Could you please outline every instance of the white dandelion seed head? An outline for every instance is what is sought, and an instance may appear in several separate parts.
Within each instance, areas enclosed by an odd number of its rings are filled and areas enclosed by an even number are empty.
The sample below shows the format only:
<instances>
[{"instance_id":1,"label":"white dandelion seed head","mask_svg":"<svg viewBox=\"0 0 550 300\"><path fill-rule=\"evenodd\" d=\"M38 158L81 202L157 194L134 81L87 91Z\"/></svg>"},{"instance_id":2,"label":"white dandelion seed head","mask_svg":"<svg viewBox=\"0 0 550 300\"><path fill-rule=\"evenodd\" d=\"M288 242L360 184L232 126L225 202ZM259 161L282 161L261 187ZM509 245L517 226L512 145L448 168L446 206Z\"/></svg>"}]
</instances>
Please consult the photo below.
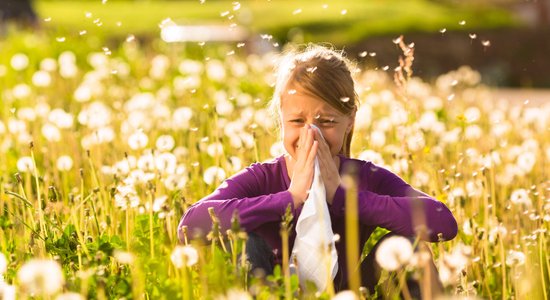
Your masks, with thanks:
<instances>
[{"instance_id":1,"label":"white dandelion seed head","mask_svg":"<svg viewBox=\"0 0 550 300\"><path fill-rule=\"evenodd\" d=\"M42 126L41 131L42 135L47 141L52 142L57 142L61 140L61 133L59 129L55 125L48 123L47 123Z\"/></svg>"},{"instance_id":2,"label":"white dandelion seed head","mask_svg":"<svg viewBox=\"0 0 550 300\"><path fill-rule=\"evenodd\" d=\"M204 69L202 62L194 60L189 59L185 59L179 64L178 68L179 72L184 75L189 74L191 74L198 75L202 73Z\"/></svg>"},{"instance_id":3,"label":"white dandelion seed head","mask_svg":"<svg viewBox=\"0 0 550 300\"><path fill-rule=\"evenodd\" d=\"M18 271L17 276L22 288L31 294L42 295L52 295L59 291L63 287L64 279L62 270L59 264L53 260L37 259L31 259L24 264Z\"/></svg>"},{"instance_id":4,"label":"white dandelion seed head","mask_svg":"<svg viewBox=\"0 0 550 300\"><path fill-rule=\"evenodd\" d=\"M63 129L71 128L73 126L74 118L72 114L65 112L63 109L58 108L51 110L48 114L48 121L57 126L58 128Z\"/></svg>"},{"instance_id":5,"label":"white dandelion seed head","mask_svg":"<svg viewBox=\"0 0 550 300\"><path fill-rule=\"evenodd\" d=\"M27 68L29 64L29 60L28 56L22 53L18 53L14 55L13 55L10 61L10 64L14 70L19 71L23 70Z\"/></svg>"},{"instance_id":6,"label":"white dandelion seed head","mask_svg":"<svg viewBox=\"0 0 550 300\"><path fill-rule=\"evenodd\" d=\"M55 300L82 300L86 299L80 294L73 292L65 292L67 293L60 294L57 296L56 296Z\"/></svg>"},{"instance_id":7,"label":"white dandelion seed head","mask_svg":"<svg viewBox=\"0 0 550 300\"><path fill-rule=\"evenodd\" d=\"M52 80L50 74L46 71L39 70L34 73L32 77L32 82L34 86L39 87L48 87L51 83Z\"/></svg>"},{"instance_id":8,"label":"white dandelion seed head","mask_svg":"<svg viewBox=\"0 0 550 300\"><path fill-rule=\"evenodd\" d=\"M26 121L32 121L36 120L37 115L34 109L33 109L29 107L23 107L19 109L18 109L16 113L18 118L21 120Z\"/></svg>"},{"instance_id":9,"label":"white dandelion seed head","mask_svg":"<svg viewBox=\"0 0 550 300\"><path fill-rule=\"evenodd\" d=\"M30 97L30 96L32 92L31 88L26 84L22 83L15 85L12 90L12 94L15 99L22 100L27 98Z\"/></svg>"},{"instance_id":10,"label":"white dandelion seed head","mask_svg":"<svg viewBox=\"0 0 550 300\"><path fill-rule=\"evenodd\" d=\"M162 135L158 137L155 144L157 149L160 151L169 151L173 149L175 145L175 141L173 137L170 135Z\"/></svg>"},{"instance_id":11,"label":"white dandelion seed head","mask_svg":"<svg viewBox=\"0 0 550 300\"><path fill-rule=\"evenodd\" d=\"M511 266L520 266L524 264L525 264L526 257L524 253L520 251L509 250L507 253L506 258L506 265Z\"/></svg>"},{"instance_id":12,"label":"white dandelion seed head","mask_svg":"<svg viewBox=\"0 0 550 300\"><path fill-rule=\"evenodd\" d=\"M77 118L80 124L85 125L90 128L99 128L104 127L110 124L111 120L111 109L101 102L96 101L91 103L86 107L79 113Z\"/></svg>"},{"instance_id":13,"label":"white dandelion seed head","mask_svg":"<svg viewBox=\"0 0 550 300\"><path fill-rule=\"evenodd\" d=\"M135 258L135 256L130 252L125 251L121 250L115 250L113 254L114 257L116 261L122 264L131 264L134 262Z\"/></svg>"},{"instance_id":14,"label":"white dandelion seed head","mask_svg":"<svg viewBox=\"0 0 550 300\"><path fill-rule=\"evenodd\" d=\"M230 156L232 157L229 157L229 162L230 160L232 170L235 172L237 172L241 170L242 168L242 160L238 157L234 156Z\"/></svg>"},{"instance_id":15,"label":"white dandelion seed head","mask_svg":"<svg viewBox=\"0 0 550 300\"><path fill-rule=\"evenodd\" d=\"M507 236L508 232L508 230L501 224L499 224L495 226L492 226L491 230L489 232L489 240L492 244L493 243L496 241L497 237L502 239L503 238Z\"/></svg>"},{"instance_id":16,"label":"white dandelion seed head","mask_svg":"<svg viewBox=\"0 0 550 300\"><path fill-rule=\"evenodd\" d=\"M194 265L198 262L198 251L192 246L188 245L182 246L178 245L173 250L170 257L172 262L176 268L181 268L185 266L190 267Z\"/></svg>"},{"instance_id":17,"label":"white dandelion seed head","mask_svg":"<svg viewBox=\"0 0 550 300\"><path fill-rule=\"evenodd\" d=\"M224 169L221 168L216 166L211 166L204 171L203 178L204 182L208 184L208 185L212 185L215 182L219 182L223 181L226 177L226 173L225 173Z\"/></svg>"},{"instance_id":18,"label":"white dandelion seed head","mask_svg":"<svg viewBox=\"0 0 550 300\"><path fill-rule=\"evenodd\" d=\"M226 71L224 66L222 62L218 60L214 59L210 59L206 64L206 71L208 78L214 81L220 82L224 80L226 77Z\"/></svg>"},{"instance_id":19,"label":"white dandelion seed head","mask_svg":"<svg viewBox=\"0 0 550 300\"><path fill-rule=\"evenodd\" d=\"M17 167L18 171L23 173L32 172L34 171L35 167L33 160L30 156L24 156L20 158L19 158L17 162Z\"/></svg>"},{"instance_id":20,"label":"white dandelion seed head","mask_svg":"<svg viewBox=\"0 0 550 300\"><path fill-rule=\"evenodd\" d=\"M187 107L179 107L173 112L172 119L172 128L177 130L180 129L189 129L190 123L190 121L193 115L193 112L191 108Z\"/></svg>"},{"instance_id":21,"label":"white dandelion seed head","mask_svg":"<svg viewBox=\"0 0 550 300\"><path fill-rule=\"evenodd\" d=\"M517 159L516 164L519 170L521 170L523 174L527 174L531 172L533 169L536 163L536 154L532 152L527 151L522 153L517 157Z\"/></svg>"},{"instance_id":22,"label":"white dandelion seed head","mask_svg":"<svg viewBox=\"0 0 550 300\"><path fill-rule=\"evenodd\" d=\"M214 142L216 143L212 143L207 146L207 150L206 151L208 155L212 157L216 157L222 155L223 155L224 151L223 146L220 142Z\"/></svg>"},{"instance_id":23,"label":"white dandelion seed head","mask_svg":"<svg viewBox=\"0 0 550 300\"><path fill-rule=\"evenodd\" d=\"M234 288L230 288L225 294L219 295L215 297L215 300L251 300L253 299L251 295L247 292L246 291Z\"/></svg>"},{"instance_id":24,"label":"white dandelion seed head","mask_svg":"<svg viewBox=\"0 0 550 300\"><path fill-rule=\"evenodd\" d=\"M13 300L17 299L16 294L16 286L7 284L6 283L2 283L2 284L0 287L0 297L4 300Z\"/></svg>"},{"instance_id":25,"label":"white dandelion seed head","mask_svg":"<svg viewBox=\"0 0 550 300\"><path fill-rule=\"evenodd\" d=\"M337 293L332 299L333 300L357 300L359 299L356 293L350 290L345 290Z\"/></svg>"},{"instance_id":26,"label":"white dandelion seed head","mask_svg":"<svg viewBox=\"0 0 550 300\"><path fill-rule=\"evenodd\" d=\"M364 150L358 155L358 159L366 161L369 161L377 165L381 165L381 166L385 165L385 162L381 154L375 151L371 150Z\"/></svg>"},{"instance_id":27,"label":"white dandelion seed head","mask_svg":"<svg viewBox=\"0 0 550 300\"><path fill-rule=\"evenodd\" d=\"M66 155L62 155L57 159L56 164L57 169L62 172L71 170L73 166L73 160L70 156Z\"/></svg>"},{"instance_id":28,"label":"white dandelion seed head","mask_svg":"<svg viewBox=\"0 0 550 300\"><path fill-rule=\"evenodd\" d=\"M177 164L177 159L175 155L169 152L164 152L154 157L156 170L162 173L163 174L174 174L176 170Z\"/></svg>"},{"instance_id":29,"label":"white dandelion seed head","mask_svg":"<svg viewBox=\"0 0 550 300\"><path fill-rule=\"evenodd\" d=\"M369 103L368 98L366 102L367 103L362 103L357 111L356 115L355 124L355 128L359 130L363 129L367 129L371 125L372 119L372 107Z\"/></svg>"},{"instance_id":30,"label":"white dandelion seed head","mask_svg":"<svg viewBox=\"0 0 550 300\"><path fill-rule=\"evenodd\" d=\"M284 143L281 141L276 141L270 148L270 153L271 157L278 157L286 153L286 151L284 147Z\"/></svg>"},{"instance_id":31,"label":"white dandelion seed head","mask_svg":"<svg viewBox=\"0 0 550 300\"><path fill-rule=\"evenodd\" d=\"M413 254L413 250L411 242L407 238L399 236L392 236L384 240L383 240L375 254L375 258L378 264L384 269L390 271L394 271L408 264Z\"/></svg>"},{"instance_id":32,"label":"white dandelion seed head","mask_svg":"<svg viewBox=\"0 0 550 300\"><path fill-rule=\"evenodd\" d=\"M164 185L167 189L171 191L180 190L184 188L188 180L188 176L187 173L183 173L185 174L171 174L167 176L166 177L163 181Z\"/></svg>"},{"instance_id":33,"label":"white dandelion seed head","mask_svg":"<svg viewBox=\"0 0 550 300\"><path fill-rule=\"evenodd\" d=\"M5 256L1 251L0 253L0 278L7 270L8 262Z\"/></svg>"},{"instance_id":34,"label":"white dandelion seed head","mask_svg":"<svg viewBox=\"0 0 550 300\"><path fill-rule=\"evenodd\" d=\"M532 201L530 197L529 196L529 192L525 189L517 189L512 192L512 193L510 197L510 201L515 205L521 205L530 206L532 205Z\"/></svg>"},{"instance_id":35,"label":"white dandelion seed head","mask_svg":"<svg viewBox=\"0 0 550 300\"><path fill-rule=\"evenodd\" d=\"M383 147L386 143L386 135L384 131L378 130L372 130L370 135L369 144L372 147L379 148Z\"/></svg>"},{"instance_id":36,"label":"white dandelion seed head","mask_svg":"<svg viewBox=\"0 0 550 300\"><path fill-rule=\"evenodd\" d=\"M40 69L44 71L51 72L52 72L56 71L57 67L57 62L55 59L51 58L44 58L40 63Z\"/></svg>"},{"instance_id":37,"label":"white dandelion seed head","mask_svg":"<svg viewBox=\"0 0 550 300\"><path fill-rule=\"evenodd\" d=\"M140 131L137 131L129 136L127 141L128 145L131 149L136 150L142 149L147 146L148 142L148 138L147 135Z\"/></svg>"},{"instance_id":38,"label":"white dandelion seed head","mask_svg":"<svg viewBox=\"0 0 550 300\"><path fill-rule=\"evenodd\" d=\"M466 118L466 122L471 123L477 122L479 119L481 115L481 112L479 108L474 106L467 108L464 113L464 117Z\"/></svg>"}]
</instances>

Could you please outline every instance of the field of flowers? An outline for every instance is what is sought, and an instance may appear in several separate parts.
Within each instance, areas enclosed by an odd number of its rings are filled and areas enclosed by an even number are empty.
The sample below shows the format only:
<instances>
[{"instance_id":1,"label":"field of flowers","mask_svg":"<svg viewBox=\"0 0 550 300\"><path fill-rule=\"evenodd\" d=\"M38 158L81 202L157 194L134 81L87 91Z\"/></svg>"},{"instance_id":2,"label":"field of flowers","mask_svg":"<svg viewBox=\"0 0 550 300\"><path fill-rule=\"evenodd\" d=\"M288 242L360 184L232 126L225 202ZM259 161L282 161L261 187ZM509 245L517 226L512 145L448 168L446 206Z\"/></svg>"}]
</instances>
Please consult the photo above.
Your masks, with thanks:
<instances>
[{"instance_id":1,"label":"field of flowers","mask_svg":"<svg viewBox=\"0 0 550 300\"><path fill-rule=\"evenodd\" d=\"M230 232L221 232L215 225L209 237L213 243L205 244L187 237L184 244L178 244L177 225L186 207L208 194L227 177L255 161L262 161L283 153L277 130L265 107L272 93L274 54L247 54L245 45L173 45L155 41L145 44L131 35L120 44L106 45L92 37L56 37L22 32L0 41L0 274L0 298L92 299L233 299L293 297L330 299L330 294L313 294L299 290L296 278L279 269L264 281L247 276L245 256L240 256L246 236L236 221ZM351 155L386 166L420 189L432 194L450 207L459 223L459 235L453 241L432 245L441 280L449 297L477 296L490 299L548 299L550 291L550 267L548 230L550 226L550 138L550 102L539 104L498 102L480 82L479 73L467 67L442 75L430 84L415 77L401 79L402 86L395 86L392 67L378 70L356 70L360 103ZM402 262L401 271L421 274L412 260ZM380 293L396 293L381 287ZM349 293L337 296L352 300Z\"/></svg>"}]
</instances>

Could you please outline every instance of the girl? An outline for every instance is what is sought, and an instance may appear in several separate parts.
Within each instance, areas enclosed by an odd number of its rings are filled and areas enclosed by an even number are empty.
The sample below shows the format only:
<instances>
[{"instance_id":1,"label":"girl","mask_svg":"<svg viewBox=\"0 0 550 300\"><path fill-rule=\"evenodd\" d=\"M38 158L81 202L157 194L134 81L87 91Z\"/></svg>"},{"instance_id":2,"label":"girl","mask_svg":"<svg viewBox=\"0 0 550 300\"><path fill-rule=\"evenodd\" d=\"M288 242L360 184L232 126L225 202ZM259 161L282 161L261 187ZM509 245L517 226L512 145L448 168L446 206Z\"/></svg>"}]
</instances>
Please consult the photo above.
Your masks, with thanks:
<instances>
[{"instance_id":1,"label":"girl","mask_svg":"<svg viewBox=\"0 0 550 300\"><path fill-rule=\"evenodd\" d=\"M311 185L314 173L314 160L318 158L321 174L326 190L326 195L333 232L341 237L336 246L338 257L338 273L333 281L336 290L348 288L345 243L345 189L341 183L341 175L348 170L354 170L358 187L359 229L361 249L376 227L383 227L394 234L410 237L415 236L412 207L421 207L427 231L423 238L431 242L453 239L457 233L457 224L452 214L444 204L413 188L395 174L370 162L350 158L350 145L353 133L358 101L348 61L341 53L319 46L309 46L305 51L288 53L278 68L276 86L270 106L277 117L286 154L267 162L254 164L229 178L212 193L191 206L181 220L180 227L186 225L192 235L209 233L212 225L207 208L213 207L223 230L230 228L230 222L233 212L237 209L241 225L249 234L247 245L247 255L253 269L261 269L267 273L271 273L275 264L281 263L281 239L279 235L280 224L286 209L290 204L296 222ZM361 264L362 284L372 291L377 282L374 259L372 253ZM291 232L290 241L292 250L295 232ZM313 129L310 125L318 126L322 134Z\"/></svg>"}]
</instances>

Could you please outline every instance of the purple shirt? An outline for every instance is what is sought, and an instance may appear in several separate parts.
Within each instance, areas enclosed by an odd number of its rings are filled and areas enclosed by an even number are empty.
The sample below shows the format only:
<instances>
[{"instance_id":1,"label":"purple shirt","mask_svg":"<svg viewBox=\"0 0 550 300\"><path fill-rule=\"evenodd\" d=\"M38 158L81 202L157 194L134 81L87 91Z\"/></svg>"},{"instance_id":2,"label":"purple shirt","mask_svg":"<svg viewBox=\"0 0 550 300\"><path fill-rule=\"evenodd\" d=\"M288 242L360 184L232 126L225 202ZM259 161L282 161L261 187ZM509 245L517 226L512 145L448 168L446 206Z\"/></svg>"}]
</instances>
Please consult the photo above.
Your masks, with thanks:
<instances>
[{"instance_id":1,"label":"purple shirt","mask_svg":"<svg viewBox=\"0 0 550 300\"><path fill-rule=\"evenodd\" d=\"M208 210L211 206L220 220L222 232L230 228L232 213L237 209L241 226L248 232L254 232L263 237L274 250L277 264L281 262L281 239L279 233L282 218L288 205L290 205L294 214L293 226L297 220L302 207L294 207L292 196L287 190L291 184L283 155L270 161L262 163L255 163L229 178L212 193L191 206L182 218L179 227L186 225L191 236L206 235L211 229L212 225ZM353 169L358 177L358 193L360 247L362 247L376 227L382 227L400 235L411 237L415 236L411 210L412 203L421 203L424 211L430 241L438 241L438 234L441 234L443 240L450 240L457 235L457 224L452 214L444 204L425 194L414 189L399 177L386 169L369 162L340 156L339 174L343 174L343 170ZM340 186L335 193L333 203L329 208L333 232L340 235L340 241L336 244L339 260L339 270L345 273L345 220L344 211L346 190ZM290 252L295 238L295 225L290 235Z\"/></svg>"}]
</instances>

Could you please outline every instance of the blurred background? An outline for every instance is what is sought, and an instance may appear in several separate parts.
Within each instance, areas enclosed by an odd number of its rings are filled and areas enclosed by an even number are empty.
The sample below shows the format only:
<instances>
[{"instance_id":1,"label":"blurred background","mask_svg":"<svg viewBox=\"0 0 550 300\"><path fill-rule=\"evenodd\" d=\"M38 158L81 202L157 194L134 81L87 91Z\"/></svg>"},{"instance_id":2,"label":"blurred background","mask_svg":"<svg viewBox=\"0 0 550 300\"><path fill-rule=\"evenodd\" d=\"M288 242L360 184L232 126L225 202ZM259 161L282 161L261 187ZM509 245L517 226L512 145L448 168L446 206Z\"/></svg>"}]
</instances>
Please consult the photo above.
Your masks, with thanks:
<instances>
[{"instance_id":1,"label":"blurred background","mask_svg":"<svg viewBox=\"0 0 550 300\"><path fill-rule=\"evenodd\" d=\"M494 87L550 88L550 0L456 0L433 1L427 0L304 1L258 0L253 1L177 0L64 0L1 0L0 5L1 35L5 38L20 28L56 35L58 44L73 39L85 39L93 47L113 46L132 35L144 45L153 45L161 35L161 27L170 27L165 33L164 42L194 44L205 42L239 45L249 53L262 52L280 49L289 41L301 43L314 42L327 42L346 50L349 56L370 67L394 70L400 51L392 40L404 34L406 42L415 42L414 74L428 80L466 64L482 73L483 82Z\"/></svg>"}]
</instances>

